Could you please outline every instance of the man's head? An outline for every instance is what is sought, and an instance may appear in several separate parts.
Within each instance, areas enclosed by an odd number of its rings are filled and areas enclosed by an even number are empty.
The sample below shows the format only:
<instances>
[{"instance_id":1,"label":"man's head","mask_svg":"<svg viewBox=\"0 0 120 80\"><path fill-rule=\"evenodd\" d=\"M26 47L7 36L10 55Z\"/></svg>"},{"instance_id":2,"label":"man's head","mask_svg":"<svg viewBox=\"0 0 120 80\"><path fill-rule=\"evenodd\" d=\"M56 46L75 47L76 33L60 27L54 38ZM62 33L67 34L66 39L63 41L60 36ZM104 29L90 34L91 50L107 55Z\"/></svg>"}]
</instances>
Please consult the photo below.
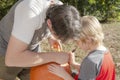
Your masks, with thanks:
<instances>
[{"instance_id":1,"label":"man's head","mask_svg":"<svg viewBox=\"0 0 120 80\"><path fill-rule=\"evenodd\" d=\"M77 38L79 35L81 25L80 24L79 19L80 21L79 13L75 7L68 5L57 5L50 7L47 12L46 15L46 21L50 30L54 36L58 38L59 39L64 42L65 41L69 40L70 39Z\"/></svg>"}]
</instances>

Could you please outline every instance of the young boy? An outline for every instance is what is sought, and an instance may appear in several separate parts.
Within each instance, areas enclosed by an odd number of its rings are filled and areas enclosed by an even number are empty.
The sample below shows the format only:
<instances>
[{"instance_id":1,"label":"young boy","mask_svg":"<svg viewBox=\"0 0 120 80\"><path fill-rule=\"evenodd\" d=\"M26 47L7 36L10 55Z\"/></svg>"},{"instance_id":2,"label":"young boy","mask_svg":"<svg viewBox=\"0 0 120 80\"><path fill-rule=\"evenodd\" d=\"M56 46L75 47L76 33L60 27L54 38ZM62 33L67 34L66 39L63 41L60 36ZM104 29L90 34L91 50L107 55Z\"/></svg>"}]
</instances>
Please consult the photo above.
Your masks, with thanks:
<instances>
[{"instance_id":1,"label":"young boy","mask_svg":"<svg viewBox=\"0 0 120 80\"><path fill-rule=\"evenodd\" d=\"M82 24L80 36L79 40L76 40L77 43L80 48L84 50L84 51L88 53L88 54L84 59L81 64L81 65L75 62L75 58L74 53L71 52L70 55L70 62L71 66L72 66L78 69L79 70L79 74L78 75L75 79L67 73L64 69L59 66L55 65L50 65L49 67L49 71L52 73L57 75L61 77L65 80L115 80L115 68L113 60L111 55L109 51L103 44L104 35L102 31L102 28L99 22L95 17L91 16L84 16L83 18L82 16L81 23Z\"/></svg>"}]
</instances>

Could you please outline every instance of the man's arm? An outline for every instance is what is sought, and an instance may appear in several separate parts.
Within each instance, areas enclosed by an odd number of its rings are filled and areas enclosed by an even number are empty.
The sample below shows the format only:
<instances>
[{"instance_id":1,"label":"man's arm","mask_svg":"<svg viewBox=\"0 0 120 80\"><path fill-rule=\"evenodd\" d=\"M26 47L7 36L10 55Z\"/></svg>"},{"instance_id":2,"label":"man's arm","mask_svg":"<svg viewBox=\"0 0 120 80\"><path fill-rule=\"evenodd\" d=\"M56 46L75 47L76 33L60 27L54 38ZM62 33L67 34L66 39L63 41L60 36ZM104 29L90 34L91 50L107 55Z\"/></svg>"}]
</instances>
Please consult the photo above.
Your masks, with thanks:
<instances>
[{"instance_id":1,"label":"man's arm","mask_svg":"<svg viewBox=\"0 0 120 80\"><path fill-rule=\"evenodd\" d=\"M7 66L11 66L24 67L30 67L39 65L50 62L56 62L61 64L64 63L68 62L68 54L62 53L59 54L51 52L47 53L41 53L43 52L39 53L36 53L28 50L28 44L24 43L23 41L19 40L13 36L11 36L10 39L7 50L6 55L5 62Z\"/></svg>"}]
</instances>

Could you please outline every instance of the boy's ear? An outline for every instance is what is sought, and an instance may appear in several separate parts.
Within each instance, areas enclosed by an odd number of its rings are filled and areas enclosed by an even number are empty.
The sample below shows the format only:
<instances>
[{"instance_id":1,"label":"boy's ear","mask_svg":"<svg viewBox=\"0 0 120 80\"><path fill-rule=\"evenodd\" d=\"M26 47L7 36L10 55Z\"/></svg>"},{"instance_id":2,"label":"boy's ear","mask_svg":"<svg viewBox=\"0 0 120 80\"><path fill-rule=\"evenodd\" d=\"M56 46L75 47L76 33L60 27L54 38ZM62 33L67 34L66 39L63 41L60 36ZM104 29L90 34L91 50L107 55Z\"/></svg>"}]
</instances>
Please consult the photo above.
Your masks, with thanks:
<instances>
[{"instance_id":1,"label":"boy's ear","mask_svg":"<svg viewBox=\"0 0 120 80\"><path fill-rule=\"evenodd\" d=\"M51 28L52 30L52 24L50 19L47 19L47 24L50 30Z\"/></svg>"},{"instance_id":2,"label":"boy's ear","mask_svg":"<svg viewBox=\"0 0 120 80\"><path fill-rule=\"evenodd\" d=\"M87 37L87 38L86 42L91 43L93 41L91 37Z\"/></svg>"}]
</instances>

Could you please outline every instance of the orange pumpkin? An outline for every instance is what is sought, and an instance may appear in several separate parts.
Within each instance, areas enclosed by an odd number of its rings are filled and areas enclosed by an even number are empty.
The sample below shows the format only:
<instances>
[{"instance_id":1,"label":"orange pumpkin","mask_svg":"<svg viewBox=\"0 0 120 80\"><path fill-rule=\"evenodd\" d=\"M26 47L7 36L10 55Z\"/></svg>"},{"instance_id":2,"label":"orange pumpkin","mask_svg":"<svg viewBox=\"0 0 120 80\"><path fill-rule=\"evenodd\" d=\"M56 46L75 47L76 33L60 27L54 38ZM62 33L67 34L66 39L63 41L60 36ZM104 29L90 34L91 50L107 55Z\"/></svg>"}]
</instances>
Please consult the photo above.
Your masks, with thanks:
<instances>
[{"instance_id":1,"label":"orange pumpkin","mask_svg":"<svg viewBox=\"0 0 120 80\"><path fill-rule=\"evenodd\" d=\"M48 65L52 64L56 64L59 65L59 64L53 62L49 63L42 65L31 68L30 75L30 80L64 80L58 76L57 76L53 74L48 71ZM63 65L65 66L61 66L64 67L67 72L71 74L70 67L68 64Z\"/></svg>"},{"instance_id":2,"label":"orange pumpkin","mask_svg":"<svg viewBox=\"0 0 120 80\"><path fill-rule=\"evenodd\" d=\"M48 69L48 65L53 64L55 64L60 65L54 62L50 62L52 63L49 63L41 65L34 67L31 68L30 75L30 80L63 80L63 79L56 75L49 72ZM70 65L67 63L59 66L65 67L64 68L67 72L71 74L71 72ZM56 51L61 51L61 49L58 43L54 43L54 46L53 44L52 49L54 49Z\"/></svg>"}]
</instances>

